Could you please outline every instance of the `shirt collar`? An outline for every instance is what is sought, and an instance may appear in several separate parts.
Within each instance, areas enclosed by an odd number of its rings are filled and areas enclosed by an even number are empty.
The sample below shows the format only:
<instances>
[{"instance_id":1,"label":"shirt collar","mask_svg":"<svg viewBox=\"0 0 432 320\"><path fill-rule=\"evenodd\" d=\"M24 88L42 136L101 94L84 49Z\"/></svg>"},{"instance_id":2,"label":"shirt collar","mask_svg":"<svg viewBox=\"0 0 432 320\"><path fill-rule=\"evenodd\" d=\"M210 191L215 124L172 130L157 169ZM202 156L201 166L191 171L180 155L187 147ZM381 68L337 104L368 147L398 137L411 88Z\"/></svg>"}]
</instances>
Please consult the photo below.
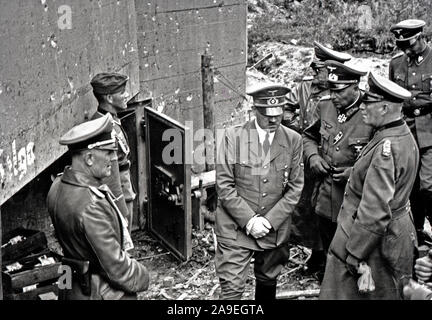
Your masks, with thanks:
<instances>
[{"instance_id":1,"label":"shirt collar","mask_svg":"<svg viewBox=\"0 0 432 320\"><path fill-rule=\"evenodd\" d=\"M267 131L261 128L258 123L256 119L255 120L255 127L256 127L259 139L259 142L262 144L264 142ZM269 132L269 140L270 144L272 143L275 133L276 132Z\"/></svg>"}]
</instances>

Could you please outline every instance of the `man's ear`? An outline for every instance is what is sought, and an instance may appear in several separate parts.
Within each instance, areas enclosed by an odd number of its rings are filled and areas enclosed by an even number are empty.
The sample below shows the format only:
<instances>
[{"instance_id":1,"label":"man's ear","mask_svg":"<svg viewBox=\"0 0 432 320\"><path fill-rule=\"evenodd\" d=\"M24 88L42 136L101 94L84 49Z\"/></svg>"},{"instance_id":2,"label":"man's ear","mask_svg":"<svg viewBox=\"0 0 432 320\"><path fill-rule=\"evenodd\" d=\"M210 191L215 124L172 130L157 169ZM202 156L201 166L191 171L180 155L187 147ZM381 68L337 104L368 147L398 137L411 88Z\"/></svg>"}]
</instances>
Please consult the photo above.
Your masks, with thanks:
<instances>
[{"instance_id":1,"label":"man's ear","mask_svg":"<svg viewBox=\"0 0 432 320\"><path fill-rule=\"evenodd\" d=\"M111 104L112 104L113 100L113 96L111 94L107 94L106 97L106 101Z\"/></svg>"},{"instance_id":2,"label":"man's ear","mask_svg":"<svg viewBox=\"0 0 432 320\"><path fill-rule=\"evenodd\" d=\"M387 104L383 104L381 108L382 108L381 110L381 114L384 115L388 113L389 111L390 106Z\"/></svg>"},{"instance_id":3,"label":"man's ear","mask_svg":"<svg viewBox=\"0 0 432 320\"><path fill-rule=\"evenodd\" d=\"M94 160L92 152L85 152L83 155L84 162L88 165L86 166L92 166L94 162Z\"/></svg>"}]
</instances>

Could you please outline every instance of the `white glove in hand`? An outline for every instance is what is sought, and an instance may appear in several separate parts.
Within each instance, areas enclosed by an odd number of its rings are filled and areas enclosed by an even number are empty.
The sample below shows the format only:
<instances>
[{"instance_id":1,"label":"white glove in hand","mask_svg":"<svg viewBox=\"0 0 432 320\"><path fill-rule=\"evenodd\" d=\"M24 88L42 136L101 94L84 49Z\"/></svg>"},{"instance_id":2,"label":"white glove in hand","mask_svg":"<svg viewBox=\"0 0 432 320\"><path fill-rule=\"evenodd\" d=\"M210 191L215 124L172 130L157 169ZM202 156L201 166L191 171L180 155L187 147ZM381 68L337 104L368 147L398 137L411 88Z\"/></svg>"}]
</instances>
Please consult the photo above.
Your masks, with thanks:
<instances>
[{"instance_id":1,"label":"white glove in hand","mask_svg":"<svg viewBox=\"0 0 432 320\"><path fill-rule=\"evenodd\" d=\"M251 234L253 237L257 239L262 237L268 234L268 233L272 227L269 221L265 218L257 215L250 219L246 227L246 231L247 235Z\"/></svg>"}]
</instances>

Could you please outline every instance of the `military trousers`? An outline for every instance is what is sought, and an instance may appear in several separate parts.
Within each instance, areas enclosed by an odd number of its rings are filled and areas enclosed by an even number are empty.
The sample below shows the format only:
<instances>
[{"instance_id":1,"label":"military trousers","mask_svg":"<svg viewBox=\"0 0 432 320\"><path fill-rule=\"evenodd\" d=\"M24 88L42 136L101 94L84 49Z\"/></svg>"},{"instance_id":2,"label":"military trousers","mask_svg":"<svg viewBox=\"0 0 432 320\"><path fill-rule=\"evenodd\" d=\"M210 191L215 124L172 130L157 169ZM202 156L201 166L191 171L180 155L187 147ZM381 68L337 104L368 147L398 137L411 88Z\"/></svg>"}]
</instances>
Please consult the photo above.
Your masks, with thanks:
<instances>
[{"instance_id":1,"label":"military trousers","mask_svg":"<svg viewBox=\"0 0 432 320\"><path fill-rule=\"evenodd\" d=\"M327 253L330 246L332 240L335 234L337 228L337 224L336 222L332 222L332 220L318 215L318 221L319 231L322 242L323 250Z\"/></svg>"},{"instance_id":2,"label":"military trousers","mask_svg":"<svg viewBox=\"0 0 432 320\"><path fill-rule=\"evenodd\" d=\"M265 285L275 285L278 277L284 265L289 259L289 249L288 245L283 245L274 249L258 251L243 247L225 243L220 241L217 246L215 261L216 273L219 278L221 289L220 299L225 300L237 300L241 298L245 290L246 281L249 271L251 261L254 257L254 273L256 278L256 282Z\"/></svg>"}]
</instances>

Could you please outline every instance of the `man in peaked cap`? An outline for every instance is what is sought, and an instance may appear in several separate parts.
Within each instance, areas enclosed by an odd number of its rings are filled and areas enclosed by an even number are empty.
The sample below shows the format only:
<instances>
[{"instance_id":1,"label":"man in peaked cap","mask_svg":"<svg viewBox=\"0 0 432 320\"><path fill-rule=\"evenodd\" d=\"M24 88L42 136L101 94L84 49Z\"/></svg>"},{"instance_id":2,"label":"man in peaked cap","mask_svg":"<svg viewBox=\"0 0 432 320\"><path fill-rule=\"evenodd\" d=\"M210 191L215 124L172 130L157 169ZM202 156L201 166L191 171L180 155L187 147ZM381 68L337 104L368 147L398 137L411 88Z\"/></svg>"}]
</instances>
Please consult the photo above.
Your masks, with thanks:
<instances>
[{"instance_id":1,"label":"man in peaked cap","mask_svg":"<svg viewBox=\"0 0 432 320\"><path fill-rule=\"evenodd\" d=\"M127 224L115 202L114 196L106 185L102 184L103 180L111 175L113 158L117 149L116 139L112 135L112 118L109 114L100 118L77 125L69 131L60 139L60 143L68 146L72 156L72 164L64 169L63 174L55 179L48 194L47 202L49 213L55 229L56 235L63 250L64 258L62 263L72 268L72 288L66 288L60 292L59 298L68 300L119 299L136 299L136 292L147 290L149 283L149 274L145 266L130 258L126 251L132 242L127 228Z\"/></svg>"},{"instance_id":2,"label":"man in peaked cap","mask_svg":"<svg viewBox=\"0 0 432 320\"><path fill-rule=\"evenodd\" d=\"M397 46L402 52L393 57L390 63L389 70L389 79L410 91L412 95L411 99L405 102L403 107L403 111L406 121L412 132L420 149L421 158L419 171L417 177L411 196L412 209L418 237L419 243L424 244L424 240L432 241L423 230L424 228L425 216L432 221L432 212L430 204L432 201L432 120L431 116L432 112L432 49L427 45L423 35L423 29L426 23L421 20L410 19L402 21L391 27L391 31L395 36Z\"/></svg>"},{"instance_id":3,"label":"man in peaked cap","mask_svg":"<svg viewBox=\"0 0 432 320\"><path fill-rule=\"evenodd\" d=\"M328 74L324 61L332 60L344 63L352 58L350 54L335 51L326 47L318 42L314 40L314 57L310 66L313 71L313 76L304 77L302 81L289 92L287 96L288 100L287 108L285 113L294 115L298 109L299 119L298 125L294 126L290 125L289 121L284 119L281 123L301 133L309 126L316 107L321 98L329 95L327 80ZM307 264L306 274L313 274L318 271L322 272L317 276L321 278L324 271L325 256L318 228L318 219L313 210L311 203L312 195L316 180L310 169L306 167L304 172L305 176L305 182L301 197L293 215L293 226L291 236L291 242L297 243L312 249L312 252Z\"/></svg>"},{"instance_id":4,"label":"man in peaked cap","mask_svg":"<svg viewBox=\"0 0 432 320\"><path fill-rule=\"evenodd\" d=\"M289 256L288 242L290 230L290 218L295 206L299 199L303 183L302 152L302 143L300 134L281 125L283 109L287 101L286 94L290 89L282 85L270 84L253 88L246 93L252 96L256 118L240 126L228 128L221 139L217 141L216 186L219 200L216 216L215 228L218 242L215 259L216 272L221 286L221 299L240 299L244 291L250 263L253 257L256 280L255 300L275 299L277 278Z\"/></svg>"},{"instance_id":5,"label":"man in peaked cap","mask_svg":"<svg viewBox=\"0 0 432 320\"><path fill-rule=\"evenodd\" d=\"M337 223L337 229L329 250L324 278L320 292L320 299L363 299L367 300L384 299L401 299L402 280L411 277L416 243L415 228L412 220L409 197L414 182L419 160L419 151L411 133L401 114L402 103L411 96L410 92L385 78L370 74L368 82L370 89L365 93L361 107L361 114L363 122L373 127L374 131L373 138L362 150L350 173ZM366 265L370 267L371 275L374 285L368 287L369 291L359 292L360 286L358 282L360 274Z\"/></svg>"},{"instance_id":6,"label":"man in peaked cap","mask_svg":"<svg viewBox=\"0 0 432 320\"><path fill-rule=\"evenodd\" d=\"M326 252L336 229L337 216L342 203L344 189L352 166L361 150L370 139L372 128L361 121L360 105L362 101L363 95L358 86L361 76L367 75L367 71L347 63L343 64L337 61L328 60L326 64L328 71L328 83L331 96L322 98L318 104L313 116L313 122L303 131L304 156L305 164L318 179L315 188L312 201L318 218L319 229L324 249Z\"/></svg>"},{"instance_id":7,"label":"man in peaked cap","mask_svg":"<svg viewBox=\"0 0 432 320\"><path fill-rule=\"evenodd\" d=\"M91 83L94 94L99 104L96 112L92 118L95 119L101 117L109 112L113 118L114 134L119 146L117 153L117 159L113 161L113 174L104 180L104 183L108 185L116 197L116 201L123 215L127 219L129 231L132 227L133 209L133 202L136 196L131 182L130 171L130 162L129 158L130 150L126 133L123 128L120 120L117 115L118 112L126 109L129 96L126 87L128 77L124 75L116 73L99 73L92 79Z\"/></svg>"}]
</instances>

